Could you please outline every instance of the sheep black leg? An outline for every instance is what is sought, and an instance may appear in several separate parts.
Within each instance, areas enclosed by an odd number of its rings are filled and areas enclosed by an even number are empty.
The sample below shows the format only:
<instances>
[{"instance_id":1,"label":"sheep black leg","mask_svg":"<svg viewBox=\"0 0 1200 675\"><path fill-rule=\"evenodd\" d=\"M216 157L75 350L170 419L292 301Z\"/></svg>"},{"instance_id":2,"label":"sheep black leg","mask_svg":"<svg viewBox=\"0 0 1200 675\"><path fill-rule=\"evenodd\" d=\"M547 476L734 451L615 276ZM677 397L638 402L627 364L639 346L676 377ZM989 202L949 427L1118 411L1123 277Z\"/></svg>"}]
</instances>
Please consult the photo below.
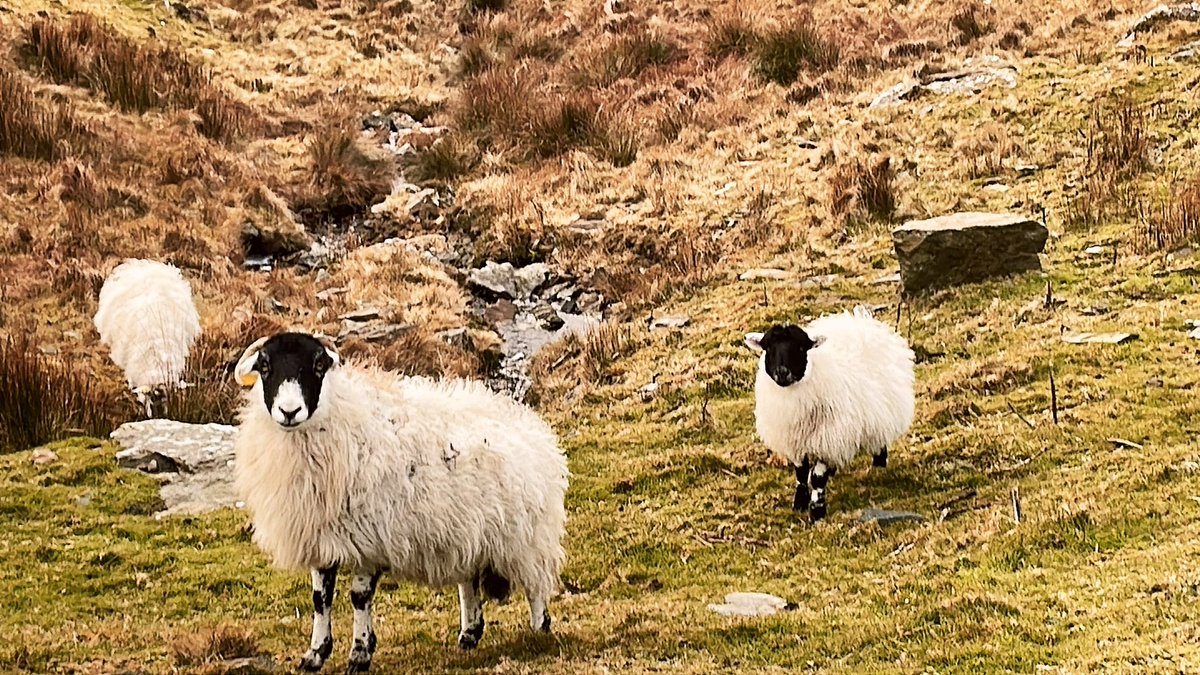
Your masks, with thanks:
<instances>
[{"instance_id":1,"label":"sheep black leg","mask_svg":"<svg viewBox=\"0 0 1200 675\"><path fill-rule=\"evenodd\" d=\"M464 582L459 584L461 627L459 638L459 647L464 650L470 650L476 647L483 634L485 625L478 585L479 581L476 579L469 582Z\"/></svg>"},{"instance_id":2,"label":"sheep black leg","mask_svg":"<svg viewBox=\"0 0 1200 675\"><path fill-rule=\"evenodd\" d=\"M873 462L873 467L886 468L888 461L888 447L884 446L878 453L874 455Z\"/></svg>"},{"instance_id":3,"label":"sheep black leg","mask_svg":"<svg viewBox=\"0 0 1200 675\"><path fill-rule=\"evenodd\" d=\"M348 675L368 672L376 646L376 637L373 630L372 609L373 598L382 572L376 572L369 574L357 574L353 577L351 589L351 599L354 610L353 644L349 659Z\"/></svg>"},{"instance_id":4,"label":"sheep black leg","mask_svg":"<svg viewBox=\"0 0 1200 675\"><path fill-rule=\"evenodd\" d=\"M826 499L826 490L829 479L836 473L836 469L828 467L822 462L817 462L813 468L811 476L811 494L809 508L810 520L814 523L824 518L827 512Z\"/></svg>"},{"instance_id":5,"label":"sheep black leg","mask_svg":"<svg viewBox=\"0 0 1200 675\"><path fill-rule=\"evenodd\" d=\"M799 466L795 466L795 471L796 485L793 504L793 509L799 511L808 508L810 500L809 481L812 468L808 457L806 455Z\"/></svg>"},{"instance_id":6,"label":"sheep black leg","mask_svg":"<svg viewBox=\"0 0 1200 675\"><path fill-rule=\"evenodd\" d=\"M331 609L335 590L338 567L336 564L326 568L312 570L313 608L314 608L312 637L309 650L303 657L299 665L301 670L309 672L318 672L332 653L333 643L331 628Z\"/></svg>"}]
</instances>

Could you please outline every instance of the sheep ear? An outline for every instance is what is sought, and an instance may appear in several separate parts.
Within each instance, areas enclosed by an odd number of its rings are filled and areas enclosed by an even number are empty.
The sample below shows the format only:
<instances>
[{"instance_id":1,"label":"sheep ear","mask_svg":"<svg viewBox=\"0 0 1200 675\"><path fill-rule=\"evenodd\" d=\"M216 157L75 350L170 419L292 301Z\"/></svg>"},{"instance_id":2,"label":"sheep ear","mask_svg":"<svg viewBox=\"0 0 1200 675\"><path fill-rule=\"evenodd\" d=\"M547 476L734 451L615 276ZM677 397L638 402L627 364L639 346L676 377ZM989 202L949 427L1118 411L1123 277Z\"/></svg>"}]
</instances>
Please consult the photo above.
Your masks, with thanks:
<instances>
[{"instance_id":1,"label":"sheep ear","mask_svg":"<svg viewBox=\"0 0 1200 675\"><path fill-rule=\"evenodd\" d=\"M822 335L816 335L811 338L813 343L810 349L814 349L819 347L826 342L826 337Z\"/></svg>"},{"instance_id":2,"label":"sheep ear","mask_svg":"<svg viewBox=\"0 0 1200 675\"><path fill-rule=\"evenodd\" d=\"M261 348L267 341L270 337L262 337L247 347L238 361L234 371L234 377L238 384L244 387L251 387L258 381L258 374L255 370L258 354Z\"/></svg>"},{"instance_id":3,"label":"sheep ear","mask_svg":"<svg viewBox=\"0 0 1200 675\"><path fill-rule=\"evenodd\" d=\"M324 347L327 354L332 360L331 368L336 367L341 364L341 359L337 349L335 341L332 337L321 334L315 334L313 337Z\"/></svg>"},{"instance_id":4,"label":"sheep ear","mask_svg":"<svg viewBox=\"0 0 1200 675\"><path fill-rule=\"evenodd\" d=\"M745 344L756 353L761 353L764 351L761 343L764 334L760 332L753 332L745 334Z\"/></svg>"}]
</instances>

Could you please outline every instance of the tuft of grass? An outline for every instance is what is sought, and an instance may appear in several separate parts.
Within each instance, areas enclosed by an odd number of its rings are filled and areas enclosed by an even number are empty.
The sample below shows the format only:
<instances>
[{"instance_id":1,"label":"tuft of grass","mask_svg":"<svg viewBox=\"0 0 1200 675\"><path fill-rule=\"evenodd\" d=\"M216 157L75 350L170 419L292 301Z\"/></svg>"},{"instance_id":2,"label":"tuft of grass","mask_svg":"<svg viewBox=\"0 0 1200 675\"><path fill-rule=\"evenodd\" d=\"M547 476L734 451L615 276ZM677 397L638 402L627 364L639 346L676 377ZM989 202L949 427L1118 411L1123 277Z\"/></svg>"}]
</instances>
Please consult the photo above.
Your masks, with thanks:
<instances>
[{"instance_id":1,"label":"tuft of grass","mask_svg":"<svg viewBox=\"0 0 1200 675\"><path fill-rule=\"evenodd\" d=\"M176 665L183 667L199 666L221 661L259 656L263 652L254 633L250 630L243 627L226 624L214 625L186 633L175 640L169 646L172 657Z\"/></svg>"},{"instance_id":2,"label":"tuft of grass","mask_svg":"<svg viewBox=\"0 0 1200 675\"><path fill-rule=\"evenodd\" d=\"M1200 178L1194 177L1180 189L1173 190L1148 212L1143 214L1139 231L1133 242L1135 250L1142 253L1161 250L1175 250L1187 245L1196 244L1200 238Z\"/></svg>"},{"instance_id":3,"label":"tuft of grass","mask_svg":"<svg viewBox=\"0 0 1200 675\"><path fill-rule=\"evenodd\" d=\"M977 2L971 2L953 15L948 23L957 36L957 40L960 45L966 45L990 34L996 29L992 20L994 10Z\"/></svg>"},{"instance_id":4,"label":"tuft of grass","mask_svg":"<svg viewBox=\"0 0 1200 675\"><path fill-rule=\"evenodd\" d=\"M362 142L358 133L340 125L331 125L318 130L309 140L307 151L309 162L309 195L301 201L304 208L336 217L363 210L385 197L390 190L388 159L379 156Z\"/></svg>"},{"instance_id":5,"label":"tuft of grass","mask_svg":"<svg viewBox=\"0 0 1200 675\"><path fill-rule=\"evenodd\" d=\"M1010 168L1005 164L1020 153L1020 148L1003 125L996 123L988 123L975 133L956 143L956 151L964 161L962 171L971 180L1003 175Z\"/></svg>"},{"instance_id":6,"label":"tuft of grass","mask_svg":"<svg viewBox=\"0 0 1200 675\"><path fill-rule=\"evenodd\" d=\"M673 42L653 31L643 31L620 36L601 48L595 58L586 60L582 66L579 76L583 83L603 87L625 78L636 78L644 72L653 67L669 65L684 56L683 50Z\"/></svg>"},{"instance_id":7,"label":"tuft of grass","mask_svg":"<svg viewBox=\"0 0 1200 675\"><path fill-rule=\"evenodd\" d=\"M106 434L113 428L107 393L101 390L94 379L72 369L66 363L43 355L32 338L25 336L15 338L11 337L0 343L0 452L13 452L38 446L70 435L83 433L98 436Z\"/></svg>"},{"instance_id":8,"label":"tuft of grass","mask_svg":"<svg viewBox=\"0 0 1200 675\"><path fill-rule=\"evenodd\" d=\"M51 160L62 156L74 146L80 145L84 136L84 126L77 120L71 107L64 104L52 106L36 98L31 90L18 74L6 68L0 68L0 152L30 159Z\"/></svg>"},{"instance_id":9,"label":"tuft of grass","mask_svg":"<svg viewBox=\"0 0 1200 675\"><path fill-rule=\"evenodd\" d=\"M793 84L804 70L826 71L836 67L840 59L841 50L838 44L829 38L823 37L810 20L800 19L765 33L759 42L755 56L755 71L762 79L784 86Z\"/></svg>"},{"instance_id":10,"label":"tuft of grass","mask_svg":"<svg viewBox=\"0 0 1200 675\"><path fill-rule=\"evenodd\" d=\"M481 159L478 147L469 139L457 134L451 134L436 141L424 150L416 153L409 166L409 177L419 182L442 182L451 180L469 172L477 166Z\"/></svg>"},{"instance_id":11,"label":"tuft of grass","mask_svg":"<svg viewBox=\"0 0 1200 675\"><path fill-rule=\"evenodd\" d=\"M1148 131L1148 114L1146 107L1125 96L1109 103L1095 105L1081 132L1085 140L1086 160L1082 169L1080 194L1067 200L1065 220L1069 227L1092 227L1112 217L1122 217L1131 215L1140 209L1141 197L1129 182L1151 167L1151 148Z\"/></svg>"},{"instance_id":12,"label":"tuft of grass","mask_svg":"<svg viewBox=\"0 0 1200 675\"><path fill-rule=\"evenodd\" d=\"M568 396L574 400L596 387L611 383L618 363L636 351L640 344L631 327L613 322L603 322L583 333L573 333L546 347L535 356L530 370L533 383L529 396L533 403L544 407L562 403Z\"/></svg>"},{"instance_id":13,"label":"tuft of grass","mask_svg":"<svg viewBox=\"0 0 1200 675\"><path fill-rule=\"evenodd\" d=\"M838 165L829 181L831 213L845 224L858 224L868 221L891 223L894 217L896 206L896 197L894 189L895 171L888 156L869 159L858 157Z\"/></svg>"},{"instance_id":14,"label":"tuft of grass","mask_svg":"<svg viewBox=\"0 0 1200 675\"><path fill-rule=\"evenodd\" d=\"M720 60L729 57L745 57L752 53L759 41L759 34L749 15L742 11L732 11L718 15L708 26L706 38L706 51L711 58Z\"/></svg>"}]
</instances>

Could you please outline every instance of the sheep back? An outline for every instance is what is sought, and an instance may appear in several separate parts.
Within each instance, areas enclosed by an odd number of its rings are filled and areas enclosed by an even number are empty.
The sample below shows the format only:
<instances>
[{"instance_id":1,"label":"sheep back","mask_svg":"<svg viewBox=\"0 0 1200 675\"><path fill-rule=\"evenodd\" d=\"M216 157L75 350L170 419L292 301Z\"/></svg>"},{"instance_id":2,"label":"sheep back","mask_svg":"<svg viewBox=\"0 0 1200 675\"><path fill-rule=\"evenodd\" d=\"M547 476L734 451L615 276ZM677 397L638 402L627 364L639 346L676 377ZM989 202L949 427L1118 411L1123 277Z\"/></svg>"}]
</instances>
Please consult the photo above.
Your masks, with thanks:
<instances>
[{"instance_id":1,"label":"sheep back","mask_svg":"<svg viewBox=\"0 0 1200 675\"><path fill-rule=\"evenodd\" d=\"M151 387L162 384L174 385L183 373L190 350L201 330L189 283L174 266L148 260L130 259L117 266L106 279L101 289L94 323L102 342L109 348L113 361L124 370L130 388Z\"/></svg>"}]
</instances>

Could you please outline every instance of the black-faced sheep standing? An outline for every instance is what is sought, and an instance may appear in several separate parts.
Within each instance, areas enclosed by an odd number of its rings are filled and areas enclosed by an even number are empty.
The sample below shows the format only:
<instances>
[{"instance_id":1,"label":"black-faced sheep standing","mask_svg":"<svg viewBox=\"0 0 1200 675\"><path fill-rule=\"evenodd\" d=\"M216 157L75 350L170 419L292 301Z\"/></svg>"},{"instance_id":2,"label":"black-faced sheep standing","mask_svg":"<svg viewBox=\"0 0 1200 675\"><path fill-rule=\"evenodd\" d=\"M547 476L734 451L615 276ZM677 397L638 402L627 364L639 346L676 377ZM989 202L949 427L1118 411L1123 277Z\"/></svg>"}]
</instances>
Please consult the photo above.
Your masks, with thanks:
<instances>
[{"instance_id":1,"label":"black-faced sheep standing","mask_svg":"<svg viewBox=\"0 0 1200 675\"><path fill-rule=\"evenodd\" d=\"M863 451L873 454L875 467L887 466L888 447L906 433L914 416L914 354L903 339L888 326L874 319L868 309L859 305L853 312L821 317L802 328L794 325L774 326L764 333L747 333L745 343L760 355L756 381L756 430L766 446L795 466L797 484L793 505L796 510L807 508L813 521L825 517L827 480Z\"/></svg>"},{"instance_id":2,"label":"black-faced sheep standing","mask_svg":"<svg viewBox=\"0 0 1200 675\"><path fill-rule=\"evenodd\" d=\"M549 599L557 589L564 553L561 543L565 522L564 495L570 475L553 431L529 409L474 382L403 377L383 371L342 364L331 341L301 333L282 333L250 345L234 373L249 390L236 443L236 485L253 517L254 540L280 567L312 570L314 621L311 646L300 663L305 670L318 671L332 653L330 610L338 568L351 570L354 631L349 673L366 672L375 648L370 605L378 580L383 573L431 586L458 585L461 611L460 647L473 649L483 634L482 595L505 596L512 581L526 593L533 630L550 631Z\"/></svg>"},{"instance_id":3,"label":"black-faced sheep standing","mask_svg":"<svg viewBox=\"0 0 1200 675\"><path fill-rule=\"evenodd\" d=\"M128 259L113 269L102 286L94 322L103 344L109 347L113 361L124 370L128 386L149 406L146 395L158 387L178 387L192 346L202 330L189 283L175 266L148 260Z\"/></svg>"}]
</instances>

